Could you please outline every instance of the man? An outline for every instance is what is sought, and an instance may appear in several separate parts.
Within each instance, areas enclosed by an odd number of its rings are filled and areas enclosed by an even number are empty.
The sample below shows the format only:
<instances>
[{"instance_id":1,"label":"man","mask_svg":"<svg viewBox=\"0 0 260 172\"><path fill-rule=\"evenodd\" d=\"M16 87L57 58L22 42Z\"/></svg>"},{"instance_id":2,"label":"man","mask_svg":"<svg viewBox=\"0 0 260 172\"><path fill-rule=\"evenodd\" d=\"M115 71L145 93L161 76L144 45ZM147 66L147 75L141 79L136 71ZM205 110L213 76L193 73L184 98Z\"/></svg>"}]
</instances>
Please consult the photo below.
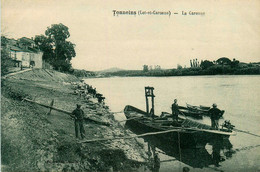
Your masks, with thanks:
<instances>
[{"instance_id":1,"label":"man","mask_svg":"<svg viewBox=\"0 0 260 172\"><path fill-rule=\"evenodd\" d=\"M179 107L177 103L177 99L174 99L174 103L172 105L172 114L173 120L174 118L177 122L178 121Z\"/></svg>"},{"instance_id":2,"label":"man","mask_svg":"<svg viewBox=\"0 0 260 172\"><path fill-rule=\"evenodd\" d=\"M218 109L216 104L214 103L212 106L214 107L210 109L209 112L211 120L211 127L214 129L218 129L219 126L218 121L219 123L219 119L221 116L222 115L220 110Z\"/></svg>"},{"instance_id":3,"label":"man","mask_svg":"<svg viewBox=\"0 0 260 172\"><path fill-rule=\"evenodd\" d=\"M77 108L72 112L72 116L75 120L75 130L76 138L79 138L79 134L78 131L80 131L81 136L82 140L85 136L85 132L83 124L84 122L84 112L81 108L81 105L77 104Z\"/></svg>"}]
</instances>

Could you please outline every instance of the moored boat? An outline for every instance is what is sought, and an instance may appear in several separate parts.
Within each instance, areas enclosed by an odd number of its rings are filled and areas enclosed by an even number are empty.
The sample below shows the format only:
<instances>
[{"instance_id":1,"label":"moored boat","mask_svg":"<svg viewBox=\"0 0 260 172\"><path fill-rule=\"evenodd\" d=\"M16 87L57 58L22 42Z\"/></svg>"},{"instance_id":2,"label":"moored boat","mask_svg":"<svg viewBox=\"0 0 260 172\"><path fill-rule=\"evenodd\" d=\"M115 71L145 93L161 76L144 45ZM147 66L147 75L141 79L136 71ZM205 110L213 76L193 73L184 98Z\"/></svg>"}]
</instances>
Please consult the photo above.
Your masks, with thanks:
<instances>
[{"instance_id":1,"label":"moored boat","mask_svg":"<svg viewBox=\"0 0 260 172\"><path fill-rule=\"evenodd\" d=\"M146 137L142 137L147 144L149 154L147 155L152 155L150 151L154 151L153 150L165 155L175 158L173 159L169 159L175 161L177 160L194 168L203 168L208 167L208 166L217 164L221 161L225 161L225 157L220 159L221 155L220 156L221 153L223 157L227 156L225 154L230 157L235 152L231 151L232 145L229 140L230 139L219 139L217 138L212 140L207 144L212 146L211 149L203 147L199 149L195 149L191 148L180 149L179 145L177 144L170 144L162 139L159 138L155 136L144 136ZM126 127L136 134L142 134L142 132L136 128L126 122Z\"/></svg>"},{"instance_id":2,"label":"moored boat","mask_svg":"<svg viewBox=\"0 0 260 172\"><path fill-rule=\"evenodd\" d=\"M147 113L139 109L129 105L127 105L124 110L124 112L129 124L146 132L158 132L165 131L166 133L155 135L161 138L170 142L174 142L178 144L182 147L204 147L208 142L214 138L229 138L230 135L235 135L235 132L229 129L223 128L216 130L213 129L209 126L184 117L179 117L178 121L174 120L170 117L166 117L162 118L156 116L152 117L147 115Z\"/></svg>"},{"instance_id":3,"label":"moored boat","mask_svg":"<svg viewBox=\"0 0 260 172\"><path fill-rule=\"evenodd\" d=\"M200 105L201 106L197 106L191 105L186 103L187 108L190 113L197 113L204 116L210 116L209 112L210 108L211 107ZM225 111L223 110L221 110L221 117L222 117Z\"/></svg>"},{"instance_id":4,"label":"moored boat","mask_svg":"<svg viewBox=\"0 0 260 172\"><path fill-rule=\"evenodd\" d=\"M181 115L187 116L197 119L203 119L203 114L200 112L192 111L185 107L181 106L179 106L179 111Z\"/></svg>"}]
</instances>

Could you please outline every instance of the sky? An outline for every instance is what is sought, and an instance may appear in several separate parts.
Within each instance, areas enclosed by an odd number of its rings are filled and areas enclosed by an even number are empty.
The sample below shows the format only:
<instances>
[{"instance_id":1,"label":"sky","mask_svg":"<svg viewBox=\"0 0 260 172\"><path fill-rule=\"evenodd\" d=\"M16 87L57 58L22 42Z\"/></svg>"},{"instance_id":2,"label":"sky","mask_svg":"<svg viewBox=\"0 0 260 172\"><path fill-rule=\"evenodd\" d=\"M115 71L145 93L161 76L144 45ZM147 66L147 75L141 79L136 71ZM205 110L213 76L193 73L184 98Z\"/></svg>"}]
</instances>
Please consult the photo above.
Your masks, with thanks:
<instances>
[{"instance_id":1,"label":"sky","mask_svg":"<svg viewBox=\"0 0 260 172\"><path fill-rule=\"evenodd\" d=\"M143 64L150 65L160 65L163 69L176 68L178 64L189 67L190 59L207 60L216 60L221 57L226 57L244 62L260 62L260 0L248 0L199 0L195 1L189 0L176 1L168 0L157 1L153 0L136 0L130 1L124 0L118 1L94 0L1 0L1 33L10 38L32 37L43 34L47 28L54 24L62 23L69 28L70 36L69 40L76 45L76 57L71 61L73 68L82 69L93 71L102 70L114 67L125 69L142 69ZM113 10L122 11L126 10L137 11L170 11L172 15L125 15L113 16ZM182 11L205 12L205 15L182 15ZM179 15L173 15L175 11Z\"/></svg>"}]
</instances>

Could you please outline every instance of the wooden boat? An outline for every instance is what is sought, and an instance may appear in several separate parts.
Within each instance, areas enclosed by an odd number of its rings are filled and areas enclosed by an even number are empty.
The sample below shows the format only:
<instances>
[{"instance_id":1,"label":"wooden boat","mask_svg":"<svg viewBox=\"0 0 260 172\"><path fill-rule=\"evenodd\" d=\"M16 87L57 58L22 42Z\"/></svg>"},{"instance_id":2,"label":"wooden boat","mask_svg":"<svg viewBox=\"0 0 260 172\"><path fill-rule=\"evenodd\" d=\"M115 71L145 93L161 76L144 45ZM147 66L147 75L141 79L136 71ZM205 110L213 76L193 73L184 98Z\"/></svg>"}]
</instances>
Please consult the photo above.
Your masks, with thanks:
<instances>
[{"instance_id":1,"label":"wooden boat","mask_svg":"<svg viewBox=\"0 0 260 172\"><path fill-rule=\"evenodd\" d=\"M145 136L144 138L143 136L144 142L147 142L148 150L152 150L153 152L153 148L158 148L157 152L159 148L159 153L164 154L168 156L173 157L175 161L177 160L190 166L194 168L204 168L209 166L210 165L216 165L214 164L220 161L219 156L220 158L220 152L229 152L228 156L233 156L231 155L235 152L229 150L232 148L232 144L230 143L229 139L218 139L216 138L210 141L208 144L212 146L212 152L210 153L203 147L200 149L187 148L185 149L180 149L178 144L170 144L162 139L159 138L155 136ZM136 134L142 134L142 132L126 122L126 127ZM221 160L224 161L225 159Z\"/></svg>"},{"instance_id":2,"label":"wooden boat","mask_svg":"<svg viewBox=\"0 0 260 172\"><path fill-rule=\"evenodd\" d=\"M192 111L185 107L181 106L179 106L179 111L181 115L187 116L197 119L203 119L203 114L200 112Z\"/></svg>"},{"instance_id":3,"label":"wooden boat","mask_svg":"<svg viewBox=\"0 0 260 172\"><path fill-rule=\"evenodd\" d=\"M203 105L197 106L191 105L186 103L187 108L190 112L197 113L204 116L209 116L211 115L207 112L210 110L210 107L204 106ZM221 110L221 117L222 117L225 111L223 110Z\"/></svg>"},{"instance_id":4,"label":"wooden boat","mask_svg":"<svg viewBox=\"0 0 260 172\"><path fill-rule=\"evenodd\" d=\"M129 123L135 127L146 132L155 132L166 131L166 132L171 130L171 132L161 134L157 135L159 137L170 142L174 142L178 144L182 147L203 147L213 138L221 137L222 138L229 138L230 135L235 135L235 132L225 128L218 130L213 130L210 126L203 124L197 122L180 116L177 122L170 117L161 118L154 116L154 118L148 116L147 113L139 109L129 105L127 105L124 110L125 115Z\"/></svg>"}]
</instances>

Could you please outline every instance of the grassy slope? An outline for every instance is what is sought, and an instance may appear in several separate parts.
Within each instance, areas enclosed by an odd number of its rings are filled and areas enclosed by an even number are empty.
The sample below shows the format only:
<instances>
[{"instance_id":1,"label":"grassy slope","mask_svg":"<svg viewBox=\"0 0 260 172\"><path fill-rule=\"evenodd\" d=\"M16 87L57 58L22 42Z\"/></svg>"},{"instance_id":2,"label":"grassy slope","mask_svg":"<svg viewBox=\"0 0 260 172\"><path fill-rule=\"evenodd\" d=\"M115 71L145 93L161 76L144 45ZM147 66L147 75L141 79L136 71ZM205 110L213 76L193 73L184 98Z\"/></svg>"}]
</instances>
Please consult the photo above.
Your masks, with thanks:
<instances>
[{"instance_id":1,"label":"grassy slope","mask_svg":"<svg viewBox=\"0 0 260 172\"><path fill-rule=\"evenodd\" d=\"M77 103L83 104L84 111L88 114L102 113L104 119L110 121L113 125L111 128L90 123L85 124L86 136L90 139L96 137L109 137L127 134L119 124L113 121L113 118L109 111L103 108L94 100L87 102L73 94L72 86L66 82L78 80L73 76L68 75L52 71L37 70L33 70L4 80L2 84L1 109L2 137L2 170L7 171L31 171L40 170L47 171L51 169L55 171L60 170L106 170L112 166L115 169L129 169L134 164L128 159L143 161L144 154L138 144L134 140L110 142L110 145L98 144L78 144L75 139L74 132L74 123L72 119L65 114L53 110L51 115L46 115L48 109L27 102L21 101L23 97L28 97L44 104L48 104L54 99L54 106L68 111L72 111Z\"/></svg>"}]
</instances>

